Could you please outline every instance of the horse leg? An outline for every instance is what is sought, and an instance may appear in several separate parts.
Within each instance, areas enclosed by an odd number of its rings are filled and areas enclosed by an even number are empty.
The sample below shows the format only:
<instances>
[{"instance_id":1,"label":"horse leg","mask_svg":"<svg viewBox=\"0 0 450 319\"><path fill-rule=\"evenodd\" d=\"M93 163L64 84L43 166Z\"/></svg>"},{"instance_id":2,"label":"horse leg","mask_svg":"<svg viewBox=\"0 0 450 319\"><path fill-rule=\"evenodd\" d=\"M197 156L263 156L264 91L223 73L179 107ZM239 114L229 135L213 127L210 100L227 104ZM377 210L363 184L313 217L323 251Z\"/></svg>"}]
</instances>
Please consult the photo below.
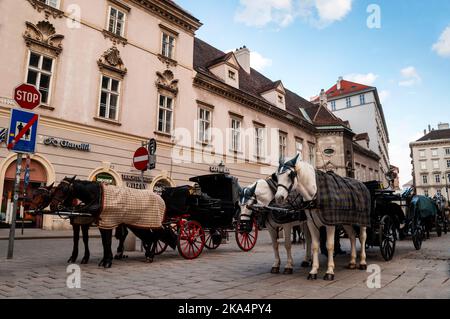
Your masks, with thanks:
<instances>
[{"instance_id":1,"label":"horse leg","mask_svg":"<svg viewBox=\"0 0 450 319\"><path fill-rule=\"evenodd\" d=\"M72 224L73 232L73 249L72 253L67 262L70 263L74 263L76 260L78 256L79 235L80 229L80 225L78 224Z\"/></svg>"},{"instance_id":2,"label":"horse leg","mask_svg":"<svg viewBox=\"0 0 450 319\"><path fill-rule=\"evenodd\" d=\"M308 227L306 222L303 222L301 226L303 234L304 234L306 245L306 249L304 261L302 262L301 267L307 268L305 267L311 267L312 262L311 249L311 235Z\"/></svg>"},{"instance_id":3,"label":"horse leg","mask_svg":"<svg viewBox=\"0 0 450 319\"><path fill-rule=\"evenodd\" d=\"M345 231L349 237L351 245L351 259L348 266L348 269L356 269L356 237L355 232L352 226L350 225L343 225Z\"/></svg>"},{"instance_id":4,"label":"horse leg","mask_svg":"<svg viewBox=\"0 0 450 319\"><path fill-rule=\"evenodd\" d=\"M293 268L294 264L292 254L292 243L290 239L290 235L292 231L292 223L288 223L288 224L283 225L285 237L285 247L287 255L287 263L284 270L284 274L292 274L293 272Z\"/></svg>"},{"instance_id":5,"label":"horse leg","mask_svg":"<svg viewBox=\"0 0 450 319\"><path fill-rule=\"evenodd\" d=\"M110 268L112 264L113 256L111 247L112 243L112 230L110 229L100 229L101 236L102 240L103 250L104 250L103 259L100 261L99 266L103 266L105 268Z\"/></svg>"},{"instance_id":6,"label":"horse leg","mask_svg":"<svg viewBox=\"0 0 450 319\"><path fill-rule=\"evenodd\" d=\"M126 226L122 224L123 225L119 225L116 229L116 233L115 237L119 240L119 244L117 248L117 253L114 257L114 259L120 259L127 258L126 254L125 256L124 253L124 243L126 238L128 234L128 231Z\"/></svg>"},{"instance_id":7,"label":"horse leg","mask_svg":"<svg viewBox=\"0 0 450 319\"><path fill-rule=\"evenodd\" d=\"M366 255L366 250L365 252L366 246L366 242L367 236L366 227L362 227L361 225L360 230L360 234L359 236L361 248L360 257L360 264L359 269L364 270L368 269L367 268Z\"/></svg>"},{"instance_id":8,"label":"horse leg","mask_svg":"<svg viewBox=\"0 0 450 319\"><path fill-rule=\"evenodd\" d=\"M307 279L310 280L316 280L319 267L319 253L320 237L319 228L317 228L311 216L310 218L308 215L307 224L311 236L312 246L312 253L313 257L312 262L312 268L309 274Z\"/></svg>"},{"instance_id":9,"label":"horse leg","mask_svg":"<svg viewBox=\"0 0 450 319\"><path fill-rule=\"evenodd\" d=\"M277 227L274 228L269 224L267 228L269 232L271 238L273 250L275 258L275 262L272 266L271 271L272 274L276 274L279 273L280 269L280 262L281 264L278 246L277 236L278 231Z\"/></svg>"},{"instance_id":10,"label":"horse leg","mask_svg":"<svg viewBox=\"0 0 450 319\"><path fill-rule=\"evenodd\" d=\"M87 264L89 260L90 256L89 245L89 231L90 225L88 224L84 224L86 225L81 225L83 240L85 251L84 255L81 261L81 264Z\"/></svg>"},{"instance_id":11,"label":"horse leg","mask_svg":"<svg viewBox=\"0 0 450 319\"><path fill-rule=\"evenodd\" d=\"M327 241L326 246L327 244L328 258L328 265L326 273L324 277L324 280L330 280L328 281L334 280L334 270L335 266L334 261L334 252L335 230L335 226L326 226L327 236Z\"/></svg>"}]
</instances>

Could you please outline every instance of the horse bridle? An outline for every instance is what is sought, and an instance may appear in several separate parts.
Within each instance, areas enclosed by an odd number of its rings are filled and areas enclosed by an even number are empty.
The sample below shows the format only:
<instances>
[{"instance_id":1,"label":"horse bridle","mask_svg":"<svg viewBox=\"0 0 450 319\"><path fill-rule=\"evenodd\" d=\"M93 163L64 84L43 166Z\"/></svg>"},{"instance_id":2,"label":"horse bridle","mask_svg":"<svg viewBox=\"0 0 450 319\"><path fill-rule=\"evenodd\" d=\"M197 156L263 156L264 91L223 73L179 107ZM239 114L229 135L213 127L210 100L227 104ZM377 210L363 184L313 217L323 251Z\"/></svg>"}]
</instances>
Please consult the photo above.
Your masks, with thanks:
<instances>
[{"instance_id":1,"label":"horse bridle","mask_svg":"<svg viewBox=\"0 0 450 319\"><path fill-rule=\"evenodd\" d=\"M60 204L64 202L69 196L70 192L71 192L73 187L73 183L72 181L68 181L65 179L64 179L60 182L63 183L68 184L69 189L68 190L67 195L63 198L57 198L55 195L52 200L53 201L54 199L57 203L58 207L60 207Z\"/></svg>"},{"instance_id":2,"label":"horse bridle","mask_svg":"<svg viewBox=\"0 0 450 319\"><path fill-rule=\"evenodd\" d=\"M292 190L294 185L295 179L296 177L297 179L297 174L296 170L290 167L286 166L282 166L279 171L280 173L284 173L288 171L288 170L290 171L288 176L290 177L291 181L291 185L288 187L278 182L277 183L277 187L280 187L285 189L288 193L289 194Z\"/></svg>"},{"instance_id":3,"label":"horse bridle","mask_svg":"<svg viewBox=\"0 0 450 319\"><path fill-rule=\"evenodd\" d=\"M41 186L36 189L39 190L45 191L46 195L49 196L50 200L51 203L51 191L46 188L47 187ZM48 204L42 207L38 206L37 206L35 210L38 211L43 210L47 205L48 207Z\"/></svg>"}]
</instances>

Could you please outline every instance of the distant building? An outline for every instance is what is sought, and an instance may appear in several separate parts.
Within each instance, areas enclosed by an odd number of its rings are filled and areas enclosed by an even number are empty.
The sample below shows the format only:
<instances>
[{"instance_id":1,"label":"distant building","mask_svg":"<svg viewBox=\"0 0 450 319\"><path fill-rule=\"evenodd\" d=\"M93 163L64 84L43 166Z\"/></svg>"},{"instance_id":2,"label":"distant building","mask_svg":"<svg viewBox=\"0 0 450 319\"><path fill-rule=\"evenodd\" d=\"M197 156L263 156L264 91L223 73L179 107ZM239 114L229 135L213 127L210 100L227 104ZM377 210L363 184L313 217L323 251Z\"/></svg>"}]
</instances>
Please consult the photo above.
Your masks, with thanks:
<instances>
[{"instance_id":1,"label":"distant building","mask_svg":"<svg viewBox=\"0 0 450 319\"><path fill-rule=\"evenodd\" d=\"M423 137L414 142L410 143L411 155L413 167L413 183L416 189L417 194L431 197L440 193L448 198L448 191L447 187L450 186L450 129L448 123L441 123L436 130L429 128Z\"/></svg>"}]
</instances>

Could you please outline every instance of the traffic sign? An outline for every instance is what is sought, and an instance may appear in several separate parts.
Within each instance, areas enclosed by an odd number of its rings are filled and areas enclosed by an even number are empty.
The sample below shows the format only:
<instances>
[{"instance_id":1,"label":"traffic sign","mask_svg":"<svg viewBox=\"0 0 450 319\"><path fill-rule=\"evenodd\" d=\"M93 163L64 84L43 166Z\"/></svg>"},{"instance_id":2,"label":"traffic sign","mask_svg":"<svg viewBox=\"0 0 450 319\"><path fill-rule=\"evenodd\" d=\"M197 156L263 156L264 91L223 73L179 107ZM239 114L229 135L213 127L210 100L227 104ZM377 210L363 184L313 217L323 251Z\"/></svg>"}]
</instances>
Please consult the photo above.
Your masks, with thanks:
<instances>
[{"instance_id":1,"label":"traffic sign","mask_svg":"<svg viewBox=\"0 0 450 319\"><path fill-rule=\"evenodd\" d=\"M21 84L15 88L14 93L14 100L20 107L31 110L41 104L41 100L42 96L41 92L33 85L27 84Z\"/></svg>"},{"instance_id":2,"label":"traffic sign","mask_svg":"<svg viewBox=\"0 0 450 319\"><path fill-rule=\"evenodd\" d=\"M150 155L154 155L156 152L156 145L157 147L156 140L153 138L151 138L148 144L148 150Z\"/></svg>"},{"instance_id":3,"label":"traffic sign","mask_svg":"<svg viewBox=\"0 0 450 319\"><path fill-rule=\"evenodd\" d=\"M37 132L38 125L39 115L33 113L15 109L12 109L11 116L7 145L8 149L20 153L34 153L35 151Z\"/></svg>"},{"instance_id":4,"label":"traffic sign","mask_svg":"<svg viewBox=\"0 0 450 319\"><path fill-rule=\"evenodd\" d=\"M148 150L144 147L139 147L135 152L133 158L133 163L134 167L138 170L144 171L147 170L148 165L149 161L149 155Z\"/></svg>"},{"instance_id":5,"label":"traffic sign","mask_svg":"<svg viewBox=\"0 0 450 319\"><path fill-rule=\"evenodd\" d=\"M151 169L155 169L156 165L156 155L152 154L149 155L149 160L148 169L151 170Z\"/></svg>"}]
</instances>

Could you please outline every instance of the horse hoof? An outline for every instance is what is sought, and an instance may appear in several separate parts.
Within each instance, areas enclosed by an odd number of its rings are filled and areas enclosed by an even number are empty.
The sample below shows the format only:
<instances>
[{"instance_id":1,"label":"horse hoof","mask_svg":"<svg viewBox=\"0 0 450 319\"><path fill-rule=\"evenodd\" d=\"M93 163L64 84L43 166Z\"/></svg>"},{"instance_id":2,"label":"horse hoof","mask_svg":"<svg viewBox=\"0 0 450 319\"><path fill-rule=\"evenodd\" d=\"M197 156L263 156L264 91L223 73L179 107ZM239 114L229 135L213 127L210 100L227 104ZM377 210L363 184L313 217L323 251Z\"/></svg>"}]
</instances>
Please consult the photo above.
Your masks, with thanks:
<instances>
[{"instance_id":1,"label":"horse hoof","mask_svg":"<svg viewBox=\"0 0 450 319\"><path fill-rule=\"evenodd\" d=\"M83 257L82 261L81 259L81 264L87 264L89 260L89 257Z\"/></svg>"},{"instance_id":2,"label":"horse hoof","mask_svg":"<svg viewBox=\"0 0 450 319\"><path fill-rule=\"evenodd\" d=\"M272 267L271 272L273 274L278 274L280 272L280 268L278 267Z\"/></svg>"},{"instance_id":3,"label":"horse hoof","mask_svg":"<svg viewBox=\"0 0 450 319\"><path fill-rule=\"evenodd\" d=\"M72 256L67 260L67 263L75 263L77 258Z\"/></svg>"},{"instance_id":4,"label":"horse hoof","mask_svg":"<svg viewBox=\"0 0 450 319\"><path fill-rule=\"evenodd\" d=\"M317 274L309 274L307 278L307 280L317 280Z\"/></svg>"},{"instance_id":5,"label":"horse hoof","mask_svg":"<svg viewBox=\"0 0 450 319\"><path fill-rule=\"evenodd\" d=\"M303 268L306 268L311 266L311 262L305 261L304 260L301 264L302 269Z\"/></svg>"},{"instance_id":6,"label":"horse hoof","mask_svg":"<svg viewBox=\"0 0 450 319\"><path fill-rule=\"evenodd\" d=\"M105 261L104 268L111 268L112 264L112 262L110 261L106 262Z\"/></svg>"},{"instance_id":7,"label":"horse hoof","mask_svg":"<svg viewBox=\"0 0 450 319\"><path fill-rule=\"evenodd\" d=\"M325 274L324 278L323 279L327 281L333 281L334 279L334 274L327 274L329 273Z\"/></svg>"},{"instance_id":8,"label":"horse hoof","mask_svg":"<svg viewBox=\"0 0 450 319\"><path fill-rule=\"evenodd\" d=\"M291 268L285 268L283 273L286 274L293 274L293 269Z\"/></svg>"},{"instance_id":9,"label":"horse hoof","mask_svg":"<svg viewBox=\"0 0 450 319\"><path fill-rule=\"evenodd\" d=\"M352 269L352 270L356 269L356 264L350 263L347 267L348 269Z\"/></svg>"},{"instance_id":10,"label":"horse hoof","mask_svg":"<svg viewBox=\"0 0 450 319\"><path fill-rule=\"evenodd\" d=\"M148 263L152 263L153 262L153 258L147 257L146 258L146 262Z\"/></svg>"},{"instance_id":11,"label":"horse hoof","mask_svg":"<svg viewBox=\"0 0 450 319\"><path fill-rule=\"evenodd\" d=\"M360 270L367 270L367 265L365 264L360 264L359 267Z\"/></svg>"}]
</instances>

